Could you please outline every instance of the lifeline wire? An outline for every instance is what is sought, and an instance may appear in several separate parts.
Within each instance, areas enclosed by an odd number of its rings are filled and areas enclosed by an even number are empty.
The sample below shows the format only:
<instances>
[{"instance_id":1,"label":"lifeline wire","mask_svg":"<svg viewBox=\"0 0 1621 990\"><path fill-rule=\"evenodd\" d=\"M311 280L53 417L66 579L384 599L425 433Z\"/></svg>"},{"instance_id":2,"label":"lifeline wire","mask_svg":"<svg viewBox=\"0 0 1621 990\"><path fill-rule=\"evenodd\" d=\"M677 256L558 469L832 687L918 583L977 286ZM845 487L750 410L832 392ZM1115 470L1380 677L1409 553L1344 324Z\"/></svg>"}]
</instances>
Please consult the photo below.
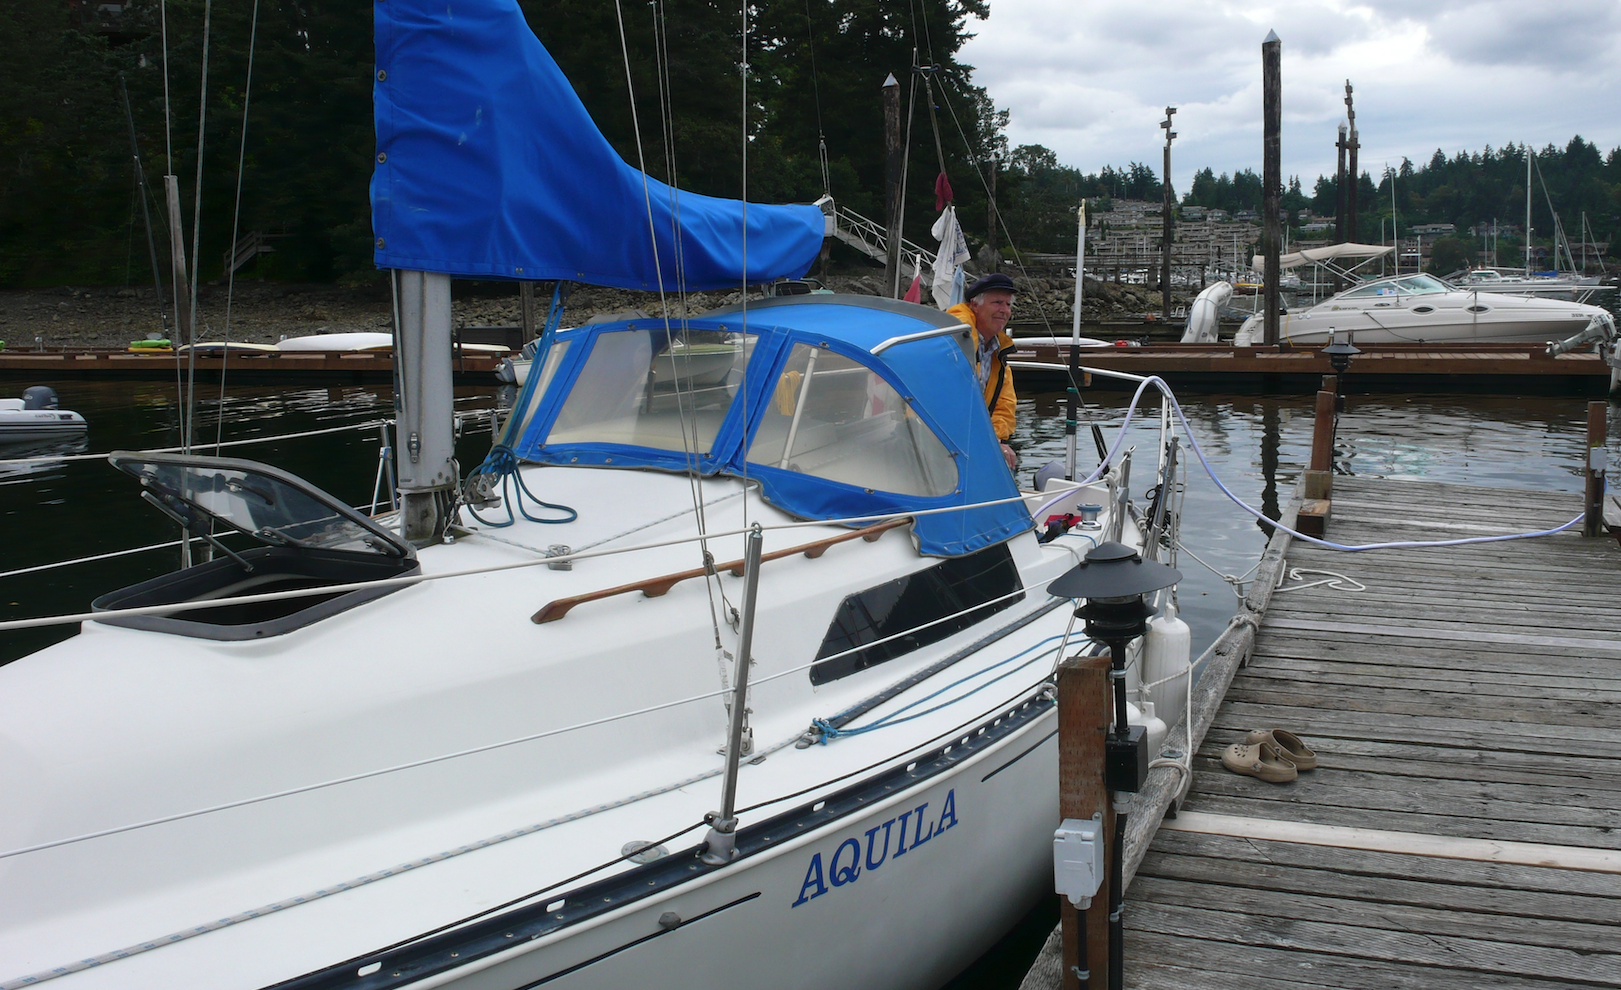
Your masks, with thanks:
<instances>
[{"instance_id":1,"label":"lifeline wire","mask_svg":"<svg viewBox=\"0 0 1621 990\"><path fill-rule=\"evenodd\" d=\"M217 457L223 436L224 410L231 335L231 320L233 309L235 272L237 268L236 248L239 230L241 193L245 163L245 153L256 41L259 0L254 0L251 18L250 40L247 59L246 80L243 98L242 123L232 227L224 328L223 336L227 345L221 355L219 411L216 421L216 437L215 452Z\"/></svg>"},{"instance_id":2,"label":"lifeline wire","mask_svg":"<svg viewBox=\"0 0 1621 990\"><path fill-rule=\"evenodd\" d=\"M315 900L467 853L654 797L718 775L722 770L717 768L674 783L642 791L628 797L516 829L378 871L200 925L191 926L162 937L1 983L0 990L15 990L111 962ZM539 897L623 862L636 854L635 850L556 882L382 948L367 955L379 955L453 929ZM740 814L785 801L905 757L904 752L823 782L814 787L773 798L739 810ZM993 711L1020 705L1019 694L1012 699L948 731L914 746L911 751L926 747L954 734ZM666 844L704 825L703 821L684 827L649 844L656 846ZM796 734L764 750L762 756L776 753L799 740Z\"/></svg>"},{"instance_id":3,"label":"lifeline wire","mask_svg":"<svg viewBox=\"0 0 1621 990\"><path fill-rule=\"evenodd\" d=\"M357 590L407 586L435 580L497 572L677 545L695 541L698 537L681 537L620 548L443 572L236 597L15 620L0 622L0 631L73 623L131 615L158 615L232 604L245 604L333 594ZM1143 379L1129 406L1115 443L1102 463L1111 464L1118 453L1143 391L1153 383L1174 406L1193 450L1213 482L1233 502L1258 519L1303 541L1338 550L1357 553L1371 550L1443 547L1505 541L1554 535L1581 523L1581 515L1558 527L1541 531L1437 541L1404 541L1347 546L1306 536L1275 522L1231 492L1215 473L1192 433L1186 417L1167 385L1156 376ZM1025 501L1021 495L978 503L826 520L811 520L772 524L761 528L771 531L835 525L870 525L882 521L947 513ZM1041 514L1075 493L1068 489L1040 506L1033 516L1040 519ZM747 528L706 534L707 540L746 534ZM1103 470L1101 466L1077 487L1095 483Z\"/></svg>"},{"instance_id":4,"label":"lifeline wire","mask_svg":"<svg viewBox=\"0 0 1621 990\"><path fill-rule=\"evenodd\" d=\"M215 449L304 438L354 430L366 430L382 425L393 425L391 420L373 420L360 423L264 437L253 437L215 444ZM112 451L98 453L49 455L27 458L0 460L0 467L38 463L49 463L92 460L105 460ZM140 449L130 452L137 454L179 453L183 451L183 447L175 447Z\"/></svg>"},{"instance_id":5,"label":"lifeline wire","mask_svg":"<svg viewBox=\"0 0 1621 990\"><path fill-rule=\"evenodd\" d=\"M1199 445L1186 416L1168 385L1159 376L1149 376L1141 381L1132 399L1115 441L1098 469L1081 482L1082 486L1096 482L1101 476L1107 465L1113 462L1126 438L1126 432L1143 392L1151 385L1158 389L1171 404L1181 422L1191 448L1215 485L1231 501L1266 525L1290 534L1293 538L1330 549L1348 552L1362 552L1383 549L1435 548L1505 541L1553 535L1580 524L1585 516L1581 514L1560 526L1544 530L1500 535L1433 541L1398 541L1353 545L1340 544L1304 535L1273 520L1238 497L1219 478ZM1046 503L1037 511L1036 516L1070 495L1067 489L1062 495Z\"/></svg>"}]
</instances>

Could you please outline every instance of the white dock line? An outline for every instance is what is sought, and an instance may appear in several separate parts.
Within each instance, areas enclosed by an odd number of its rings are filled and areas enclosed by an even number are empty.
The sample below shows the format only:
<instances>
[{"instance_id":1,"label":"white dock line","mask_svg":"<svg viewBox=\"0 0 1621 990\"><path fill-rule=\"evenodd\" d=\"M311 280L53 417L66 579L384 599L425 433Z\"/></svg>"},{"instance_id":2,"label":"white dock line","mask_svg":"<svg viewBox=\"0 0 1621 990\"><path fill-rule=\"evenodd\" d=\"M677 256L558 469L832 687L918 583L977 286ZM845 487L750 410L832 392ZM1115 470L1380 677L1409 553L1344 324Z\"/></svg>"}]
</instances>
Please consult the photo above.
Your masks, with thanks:
<instances>
[{"instance_id":1,"label":"white dock line","mask_svg":"<svg viewBox=\"0 0 1621 990\"><path fill-rule=\"evenodd\" d=\"M1616 874L1621 874L1621 851L1560 845L1456 837L1184 811L1163 821L1161 829L1350 849L1472 861L1534 866Z\"/></svg>"}]
</instances>

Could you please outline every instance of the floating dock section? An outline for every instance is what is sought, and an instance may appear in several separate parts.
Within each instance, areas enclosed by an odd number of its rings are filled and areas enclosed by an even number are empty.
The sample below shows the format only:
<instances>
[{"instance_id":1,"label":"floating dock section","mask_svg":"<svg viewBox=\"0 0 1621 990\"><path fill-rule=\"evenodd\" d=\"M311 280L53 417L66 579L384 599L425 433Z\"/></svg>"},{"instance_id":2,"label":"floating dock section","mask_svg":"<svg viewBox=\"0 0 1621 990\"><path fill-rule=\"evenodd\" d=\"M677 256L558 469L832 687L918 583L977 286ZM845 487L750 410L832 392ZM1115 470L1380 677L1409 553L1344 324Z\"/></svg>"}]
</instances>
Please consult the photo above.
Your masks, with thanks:
<instances>
[{"instance_id":1,"label":"floating dock section","mask_svg":"<svg viewBox=\"0 0 1621 990\"><path fill-rule=\"evenodd\" d=\"M1621 591L1621 552L1614 531L1584 538L1580 525L1554 536L1460 547L1339 552L1275 537L1262 572L1283 579L1277 590L1251 587L1247 613L1260 620L1246 664L1230 675L1218 653L1196 692L1191 792L1155 831L1157 813L1141 815L1126 843L1126 987L1267 990L1322 988L1553 988L1621 986ZM1344 544L1467 537L1556 528L1584 510L1581 496L1435 483L1335 477L1329 538ZM1321 766L1278 785L1225 770L1220 753L1252 729L1293 731L1315 750ZM1157 770L1133 804L1147 811L1176 786L1176 773ZM1057 988L1056 943L1052 940L1023 986ZM1604 521L1621 524L1621 503L1608 494Z\"/></svg>"}]
</instances>

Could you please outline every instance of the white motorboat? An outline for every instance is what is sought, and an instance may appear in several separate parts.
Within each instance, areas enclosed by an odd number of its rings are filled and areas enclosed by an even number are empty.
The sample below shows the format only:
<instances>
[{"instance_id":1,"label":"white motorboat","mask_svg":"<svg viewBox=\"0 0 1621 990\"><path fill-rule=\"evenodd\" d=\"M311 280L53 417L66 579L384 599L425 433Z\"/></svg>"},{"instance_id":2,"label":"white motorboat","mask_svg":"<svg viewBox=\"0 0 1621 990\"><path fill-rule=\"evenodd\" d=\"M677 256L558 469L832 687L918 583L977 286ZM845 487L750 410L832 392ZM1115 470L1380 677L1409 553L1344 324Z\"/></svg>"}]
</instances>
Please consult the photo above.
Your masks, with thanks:
<instances>
[{"instance_id":1,"label":"white motorboat","mask_svg":"<svg viewBox=\"0 0 1621 990\"><path fill-rule=\"evenodd\" d=\"M64 439L85 435L88 424L80 413L60 409L56 392L46 386L32 386L24 391L21 398L0 398L0 444L15 444Z\"/></svg>"},{"instance_id":2,"label":"white motorboat","mask_svg":"<svg viewBox=\"0 0 1621 990\"><path fill-rule=\"evenodd\" d=\"M1497 294L1455 287L1426 273L1376 279L1358 284L1304 311L1285 314L1280 319L1280 336L1293 344L1327 344L1335 331L1351 331L1354 343L1545 342L1561 340L1581 332L1596 320L1607 321L1610 315L1601 307L1552 299ZM1246 343L1260 339L1262 316L1258 314L1247 319L1238 332L1235 342Z\"/></svg>"},{"instance_id":3,"label":"white motorboat","mask_svg":"<svg viewBox=\"0 0 1621 990\"><path fill-rule=\"evenodd\" d=\"M1143 542L1123 509L1129 460L1099 483L1018 497L979 403L960 325L934 310L865 297L801 296L689 321L687 346L754 340L732 351L737 373L709 386L654 374L671 350L663 321L598 325L558 334L507 431L523 486L560 506L501 528L467 513L449 541L419 548L296 478L252 461L118 453L111 458L172 514L265 543L102 597L81 635L0 669L0 782L14 811L0 821L0 988L68 971L63 987L624 986L653 982L714 987L937 986L985 949L1051 885L1050 835L1058 818L1051 676L1073 604L1043 590L1102 538ZM717 808L743 584L731 562L744 557L744 526L767 527L754 618L747 757L738 775L737 859L704 861L705 815ZM1030 516L1078 513L1086 503L1099 521L1039 543ZM161 617L118 611L180 601L208 606ZM325 588L317 597L236 602L242 595ZM353 582L415 575L437 581L346 590ZM881 520L861 527L798 520L855 515ZM558 543L591 552L553 570Z\"/></svg>"},{"instance_id":4,"label":"white motorboat","mask_svg":"<svg viewBox=\"0 0 1621 990\"><path fill-rule=\"evenodd\" d=\"M285 352L335 351L358 352L391 350L394 345L393 334L380 332L341 332L309 335L297 337L285 337L270 349ZM503 345L474 343L461 343L456 345L463 351L490 354L506 354L511 350ZM211 345L198 344L199 350Z\"/></svg>"},{"instance_id":5,"label":"white motorboat","mask_svg":"<svg viewBox=\"0 0 1621 990\"><path fill-rule=\"evenodd\" d=\"M1481 291L1499 294L1531 296L1586 302L1599 292L1614 291L1615 285L1600 278L1563 273L1526 275L1486 268L1476 268L1446 277L1449 282L1461 289Z\"/></svg>"}]
</instances>

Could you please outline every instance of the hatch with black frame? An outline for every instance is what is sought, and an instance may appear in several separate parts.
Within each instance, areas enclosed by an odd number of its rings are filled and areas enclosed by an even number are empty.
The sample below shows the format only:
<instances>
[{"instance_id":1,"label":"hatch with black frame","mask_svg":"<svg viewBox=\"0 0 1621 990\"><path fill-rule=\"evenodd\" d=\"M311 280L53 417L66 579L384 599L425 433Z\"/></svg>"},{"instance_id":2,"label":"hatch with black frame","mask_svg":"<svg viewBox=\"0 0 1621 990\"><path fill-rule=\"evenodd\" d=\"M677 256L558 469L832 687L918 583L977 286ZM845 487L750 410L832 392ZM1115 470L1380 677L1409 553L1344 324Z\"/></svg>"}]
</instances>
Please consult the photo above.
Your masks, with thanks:
<instances>
[{"instance_id":1,"label":"hatch with black frame","mask_svg":"<svg viewBox=\"0 0 1621 990\"><path fill-rule=\"evenodd\" d=\"M412 574L420 567L411 546L332 496L291 474L258 462L228 458L118 451L109 455L110 463L141 482L141 497L219 553L216 559L103 595L91 604L95 612L352 584ZM397 585L185 610L172 615L114 616L99 620L111 624L221 640L243 640L279 635L391 592ZM220 537L247 536L260 545L233 550Z\"/></svg>"}]
</instances>

